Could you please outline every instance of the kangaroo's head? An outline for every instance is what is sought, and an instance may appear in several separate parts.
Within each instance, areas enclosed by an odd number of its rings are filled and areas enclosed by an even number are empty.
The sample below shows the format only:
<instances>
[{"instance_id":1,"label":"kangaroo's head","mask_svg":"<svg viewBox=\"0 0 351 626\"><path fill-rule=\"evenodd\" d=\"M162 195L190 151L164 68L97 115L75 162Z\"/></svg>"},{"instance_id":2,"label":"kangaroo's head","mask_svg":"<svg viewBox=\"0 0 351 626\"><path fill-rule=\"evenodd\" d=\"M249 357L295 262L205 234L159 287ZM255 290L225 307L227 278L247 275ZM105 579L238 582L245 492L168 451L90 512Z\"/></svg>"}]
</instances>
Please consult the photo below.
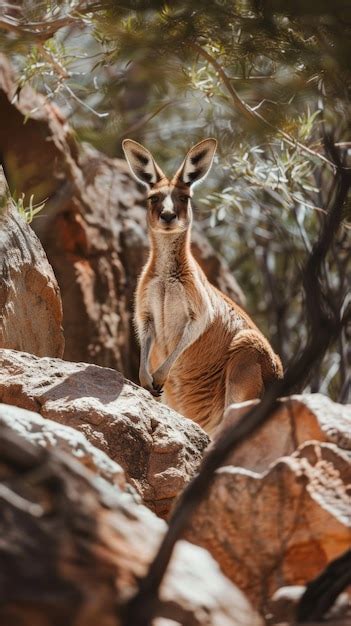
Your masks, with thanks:
<instances>
[{"instance_id":1,"label":"kangaroo's head","mask_svg":"<svg viewBox=\"0 0 351 626\"><path fill-rule=\"evenodd\" d=\"M123 150L132 173L136 179L147 187L148 224L151 230L167 234L186 230L190 227L192 219L192 212L190 200L192 193L191 187L196 183L205 178L211 167L217 144L215 139L209 138L200 142L190 149L180 167L172 179L167 178L155 161L149 151L139 143L129 139L123 140Z\"/></svg>"}]
</instances>

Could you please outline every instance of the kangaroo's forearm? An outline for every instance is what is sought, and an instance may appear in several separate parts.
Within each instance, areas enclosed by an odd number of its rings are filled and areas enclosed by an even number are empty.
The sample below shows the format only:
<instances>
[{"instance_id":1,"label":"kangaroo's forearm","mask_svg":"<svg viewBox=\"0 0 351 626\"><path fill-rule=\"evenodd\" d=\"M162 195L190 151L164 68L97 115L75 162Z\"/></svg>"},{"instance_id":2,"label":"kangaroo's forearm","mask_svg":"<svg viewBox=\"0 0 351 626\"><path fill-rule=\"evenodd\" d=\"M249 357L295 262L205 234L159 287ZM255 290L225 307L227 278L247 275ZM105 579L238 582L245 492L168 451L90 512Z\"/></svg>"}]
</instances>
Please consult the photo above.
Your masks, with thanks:
<instances>
[{"instance_id":1,"label":"kangaroo's forearm","mask_svg":"<svg viewBox=\"0 0 351 626\"><path fill-rule=\"evenodd\" d=\"M171 353L153 374L153 378L154 382L158 384L162 384L166 379L168 375L170 370L177 359L181 354L194 340L194 336L196 336L196 327L193 321L189 321L186 325L182 334L182 335L175 348Z\"/></svg>"},{"instance_id":2,"label":"kangaroo's forearm","mask_svg":"<svg viewBox=\"0 0 351 626\"><path fill-rule=\"evenodd\" d=\"M153 325L149 322L143 329L140 335L140 358L139 377L140 383L144 386L149 386L152 381L149 369L149 361L151 349L155 334Z\"/></svg>"}]
</instances>

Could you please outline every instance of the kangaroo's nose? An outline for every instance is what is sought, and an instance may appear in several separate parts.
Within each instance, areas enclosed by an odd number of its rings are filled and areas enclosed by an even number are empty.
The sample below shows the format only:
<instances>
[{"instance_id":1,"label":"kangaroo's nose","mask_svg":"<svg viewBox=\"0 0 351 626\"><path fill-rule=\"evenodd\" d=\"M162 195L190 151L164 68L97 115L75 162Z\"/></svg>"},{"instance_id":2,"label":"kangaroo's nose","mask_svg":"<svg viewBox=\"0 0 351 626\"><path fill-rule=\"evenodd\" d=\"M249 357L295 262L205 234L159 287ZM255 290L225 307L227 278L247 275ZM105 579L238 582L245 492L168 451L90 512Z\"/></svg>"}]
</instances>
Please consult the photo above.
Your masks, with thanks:
<instances>
[{"instance_id":1,"label":"kangaroo's nose","mask_svg":"<svg viewBox=\"0 0 351 626\"><path fill-rule=\"evenodd\" d=\"M163 211L160 215L161 220L169 224L170 223L176 218L176 213L168 211Z\"/></svg>"}]
</instances>

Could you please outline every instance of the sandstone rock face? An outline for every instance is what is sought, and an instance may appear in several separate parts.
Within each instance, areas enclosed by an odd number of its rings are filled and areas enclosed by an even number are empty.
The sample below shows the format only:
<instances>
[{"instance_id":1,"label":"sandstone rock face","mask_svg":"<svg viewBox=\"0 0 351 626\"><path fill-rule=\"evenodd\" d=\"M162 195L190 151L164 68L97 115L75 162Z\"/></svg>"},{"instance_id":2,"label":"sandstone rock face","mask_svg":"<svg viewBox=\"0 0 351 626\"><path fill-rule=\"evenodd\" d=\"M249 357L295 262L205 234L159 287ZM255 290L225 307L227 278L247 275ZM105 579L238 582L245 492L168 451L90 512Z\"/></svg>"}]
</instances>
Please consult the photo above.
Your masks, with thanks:
<instances>
[{"instance_id":1,"label":"sandstone rock face","mask_svg":"<svg viewBox=\"0 0 351 626\"><path fill-rule=\"evenodd\" d=\"M342 449L351 450L351 405L343 405L335 403L323 394L309 394L295 395L280 401L278 409L260 430L243 443L225 462L229 465L235 465L259 472L265 471L270 464L282 456L289 455L303 443L310 440L334 443ZM231 405L226 411L223 422L215 435L215 440L225 428L236 423L240 416L255 405L257 401L249 401L238 405Z\"/></svg>"},{"instance_id":2,"label":"sandstone rock face","mask_svg":"<svg viewBox=\"0 0 351 626\"><path fill-rule=\"evenodd\" d=\"M90 443L104 452L124 469L127 479L137 490L146 504L160 515L166 516L174 500L196 470L208 443L208 437L195 423L182 417L167 407L155 401L149 393L125 379L115 370L82 363L70 363L58 359L36 358L29 354L7 350L0 350L0 402L14 405L37 412L43 417L71 426L83 433Z\"/></svg>"},{"instance_id":3,"label":"sandstone rock face","mask_svg":"<svg viewBox=\"0 0 351 626\"><path fill-rule=\"evenodd\" d=\"M41 240L60 286L64 312L65 358L69 360L91 362L119 370L137 382L138 356L132 324L133 296L138 276L147 254L146 220L143 204L143 191L132 178L124 161L109 158L87 146L78 146L70 128L58 109L28 88L22 89L19 98L13 99L16 88L7 60L2 56L0 60L0 118L7 121L0 129L0 151L5 167L10 189L25 193L27 198L34 193L35 203L48 198L43 217L32 224ZM210 280L239 302L243 294L222 261L200 233L196 238L194 251Z\"/></svg>"},{"instance_id":4,"label":"sandstone rock face","mask_svg":"<svg viewBox=\"0 0 351 626\"><path fill-rule=\"evenodd\" d=\"M62 326L62 306L57 282L43 250L40 242L30 227L22 218L9 201L0 211L0 347L27 351L39 356L62 356L64 345ZM0 168L0 178L2 173Z\"/></svg>"},{"instance_id":5,"label":"sandstone rock face","mask_svg":"<svg viewBox=\"0 0 351 626\"><path fill-rule=\"evenodd\" d=\"M0 469L0 537L0 622L9 626L97 626L122 626L121 608L126 599L135 593L137 578L144 575L165 530L165 524L144 507L133 503L130 497L93 475L74 460L58 451L46 450L21 439L11 430L0 426L0 448L3 454ZM177 546L161 589L157 615L153 625L212 626L262 626L262 621L239 590L223 576L218 566L205 551L182 540Z\"/></svg>"},{"instance_id":6,"label":"sandstone rock face","mask_svg":"<svg viewBox=\"0 0 351 626\"><path fill-rule=\"evenodd\" d=\"M256 607L264 610L267 601L278 588L287 585L303 585L320 573L329 561L338 556L350 546L350 515L351 505L350 488L351 474L350 453L330 443L310 442L303 445L289 457L283 457L274 463L266 473L260 474L242 468L230 466L222 468L218 471L208 499L199 508L195 514L187 538L208 549L218 561L224 573L246 593Z\"/></svg>"},{"instance_id":7,"label":"sandstone rock face","mask_svg":"<svg viewBox=\"0 0 351 626\"><path fill-rule=\"evenodd\" d=\"M43 418L37 413L9 405L0 404L0 425L6 426L31 443L51 449L58 449L72 455L86 467L112 484L123 490L126 486L125 474L121 467L103 452L90 444L84 435L75 429Z\"/></svg>"}]
</instances>

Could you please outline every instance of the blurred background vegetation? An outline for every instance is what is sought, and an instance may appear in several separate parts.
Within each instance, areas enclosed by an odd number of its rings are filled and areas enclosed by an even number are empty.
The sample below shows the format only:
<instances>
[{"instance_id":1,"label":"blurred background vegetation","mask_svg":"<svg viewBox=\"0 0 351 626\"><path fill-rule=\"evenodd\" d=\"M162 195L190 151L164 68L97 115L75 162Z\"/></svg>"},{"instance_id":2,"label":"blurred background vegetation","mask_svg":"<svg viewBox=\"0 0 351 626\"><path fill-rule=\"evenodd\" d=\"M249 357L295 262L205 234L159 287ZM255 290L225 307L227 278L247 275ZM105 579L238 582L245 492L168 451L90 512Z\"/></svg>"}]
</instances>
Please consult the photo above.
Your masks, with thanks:
<instances>
[{"instance_id":1,"label":"blurred background vegetation","mask_svg":"<svg viewBox=\"0 0 351 626\"><path fill-rule=\"evenodd\" d=\"M88 141L111 157L122 157L121 140L127 136L147 145L166 172L172 174L193 142L214 135L220 144L211 176L195 193L196 214L217 250L225 256L247 298L247 308L287 364L305 343L307 330L304 320L301 270L330 205L335 171L324 150L323 134L332 135L346 165L350 165L351 27L351 3L347 0L266 0L174 1L167 3L156 0L130 2L75 0L47 1L27 0L0 3L0 45L19 72L18 91L28 83L61 108L81 141ZM350 399L350 328L345 330L313 373L307 387L344 402ZM342 311L350 302L350 199L343 224L324 267L324 280L332 296L332 306Z\"/></svg>"}]
</instances>

